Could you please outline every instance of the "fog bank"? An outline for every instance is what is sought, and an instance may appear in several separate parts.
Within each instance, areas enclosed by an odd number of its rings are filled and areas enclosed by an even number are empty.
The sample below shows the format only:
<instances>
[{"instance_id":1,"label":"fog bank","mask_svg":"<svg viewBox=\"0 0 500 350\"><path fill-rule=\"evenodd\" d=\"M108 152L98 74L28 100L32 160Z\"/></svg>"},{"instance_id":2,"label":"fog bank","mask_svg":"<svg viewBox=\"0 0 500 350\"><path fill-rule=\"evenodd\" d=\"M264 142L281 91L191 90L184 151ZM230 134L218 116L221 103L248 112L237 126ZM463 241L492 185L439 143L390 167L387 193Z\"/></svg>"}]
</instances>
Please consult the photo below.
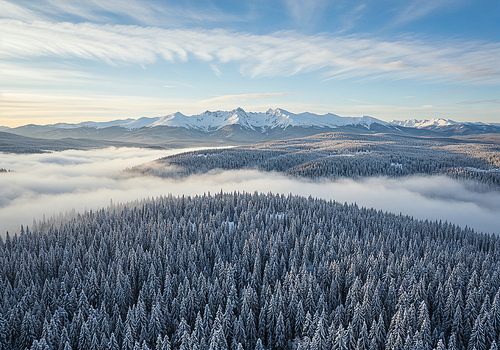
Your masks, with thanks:
<instances>
[{"instance_id":1,"label":"fog bank","mask_svg":"<svg viewBox=\"0 0 500 350\"><path fill-rule=\"evenodd\" d=\"M74 209L79 212L89 209L96 209L108 206L111 202L125 202L172 193L174 195L193 195L207 193L239 191L293 194L316 197L350 203L355 202L360 206L371 207L391 212L407 214L419 219L444 220L463 226L467 225L481 232L500 233L500 191L481 192L462 182L442 176L419 176L397 179L379 177L360 180L343 179L336 181L323 181L317 182L293 179L274 173L267 173L251 170L225 171L192 176L182 180L163 179L152 177L126 177L121 170L161 157L186 151L188 149L168 151L126 148L111 148L103 150L81 151L67 151L48 154L22 155L0 154L0 167L16 171L11 173L0 173L0 233L4 236L6 231L18 232L21 224L31 226L33 219L40 220L45 213L47 217Z\"/></svg>"}]
</instances>

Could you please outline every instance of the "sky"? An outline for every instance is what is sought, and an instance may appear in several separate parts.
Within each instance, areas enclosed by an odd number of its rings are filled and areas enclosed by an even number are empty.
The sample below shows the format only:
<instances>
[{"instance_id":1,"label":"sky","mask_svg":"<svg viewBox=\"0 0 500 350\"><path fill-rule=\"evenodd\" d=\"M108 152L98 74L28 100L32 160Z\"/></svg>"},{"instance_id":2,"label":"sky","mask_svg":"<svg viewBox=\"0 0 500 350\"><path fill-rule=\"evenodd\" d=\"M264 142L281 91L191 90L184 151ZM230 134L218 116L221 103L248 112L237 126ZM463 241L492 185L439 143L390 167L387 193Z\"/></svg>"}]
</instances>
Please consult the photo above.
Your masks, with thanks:
<instances>
[{"instance_id":1,"label":"sky","mask_svg":"<svg viewBox=\"0 0 500 350\"><path fill-rule=\"evenodd\" d=\"M39 0L35 1L0 0L0 125L12 127L33 123L46 124L61 122L104 121L116 119L161 116L179 111L187 115L197 114L207 110L230 110L237 107L256 112L279 107L297 114L306 111L321 114L330 112L343 116L371 116L387 121L391 120L444 118L460 121L500 122L500 1L423 0L413 1L314 1L310 0L240 1Z\"/></svg>"}]
</instances>

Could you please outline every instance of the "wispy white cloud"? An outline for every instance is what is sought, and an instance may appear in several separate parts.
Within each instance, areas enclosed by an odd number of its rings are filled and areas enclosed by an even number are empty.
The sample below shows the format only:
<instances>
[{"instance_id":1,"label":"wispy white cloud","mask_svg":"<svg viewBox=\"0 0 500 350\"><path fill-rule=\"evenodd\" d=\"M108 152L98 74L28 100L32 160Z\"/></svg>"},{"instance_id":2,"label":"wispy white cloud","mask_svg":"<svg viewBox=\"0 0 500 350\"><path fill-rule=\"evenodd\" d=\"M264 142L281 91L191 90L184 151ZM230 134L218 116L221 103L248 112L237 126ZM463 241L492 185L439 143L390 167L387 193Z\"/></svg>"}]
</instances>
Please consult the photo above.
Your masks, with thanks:
<instances>
[{"instance_id":1,"label":"wispy white cloud","mask_svg":"<svg viewBox=\"0 0 500 350\"><path fill-rule=\"evenodd\" d=\"M429 96L430 98L443 96L460 92L465 90L469 88L470 87L467 87L459 89L451 91L450 91L443 93L438 94L430 96Z\"/></svg>"},{"instance_id":2,"label":"wispy white cloud","mask_svg":"<svg viewBox=\"0 0 500 350\"><path fill-rule=\"evenodd\" d=\"M87 82L95 82L103 79L103 77L88 73L81 70L59 67L61 68L46 68L26 63L0 62L0 69L2 76L2 84L17 85L23 84L36 85L42 84L45 86L50 85L69 84L84 84Z\"/></svg>"},{"instance_id":3,"label":"wispy white cloud","mask_svg":"<svg viewBox=\"0 0 500 350\"><path fill-rule=\"evenodd\" d=\"M462 105L466 105L485 104L500 104L500 99L491 99L489 100L485 100L467 101L462 101L457 103L457 104Z\"/></svg>"},{"instance_id":4,"label":"wispy white cloud","mask_svg":"<svg viewBox=\"0 0 500 350\"><path fill-rule=\"evenodd\" d=\"M54 0L18 1L19 5L12 1L0 0L0 17L23 20L40 20L49 18L60 20L67 20L72 18L101 23L118 23L126 20L145 25L149 25L175 27L187 24L195 25L224 22L239 22L248 20L246 14L236 15L223 12L209 2L203 3L195 7L187 3L170 2L145 0L122 0L118 3L113 0Z\"/></svg>"},{"instance_id":5,"label":"wispy white cloud","mask_svg":"<svg viewBox=\"0 0 500 350\"><path fill-rule=\"evenodd\" d=\"M369 105L373 105L373 103L360 100L352 98L345 98L350 101L364 104Z\"/></svg>"},{"instance_id":6,"label":"wispy white cloud","mask_svg":"<svg viewBox=\"0 0 500 350\"><path fill-rule=\"evenodd\" d=\"M222 73L215 64L210 64L210 67L215 74L215 75L220 76L222 75Z\"/></svg>"},{"instance_id":7,"label":"wispy white cloud","mask_svg":"<svg viewBox=\"0 0 500 350\"><path fill-rule=\"evenodd\" d=\"M288 76L304 72L319 71L327 78L341 79L352 77L383 77L407 79L452 80L472 81L482 83L498 83L500 79L498 60L500 53L500 44L468 41L422 41L406 36L394 41L356 36L302 35L295 32L282 32L266 35L259 35L223 30L185 29L167 29L141 26L57 23L39 21L30 23L4 19L0 21L3 44L0 50L0 59L36 58L41 57L80 58L105 62L112 65L127 63L147 65L162 60L169 62L184 62L190 60L199 60L212 64L239 63L241 74L248 76Z\"/></svg>"},{"instance_id":8,"label":"wispy white cloud","mask_svg":"<svg viewBox=\"0 0 500 350\"><path fill-rule=\"evenodd\" d=\"M225 95L199 101L196 103L203 105L210 105L216 103L225 103L237 101L256 100L266 99L270 99L278 97L283 97L295 95L288 93L251 93L247 94Z\"/></svg>"},{"instance_id":9,"label":"wispy white cloud","mask_svg":"<svg viewBox=\"0 0 500 350\"><path fill-rule=\"evenodd\" d=\"M328 2L324 0L284 0L287 11L293 20L301 26L306 27L313 25L328 4Z\"/></svg>"},{"instance_id":10,"label":"wispy white cloud","mask_svg":"<svg viewBox=\"0 0 500 350\"><path fill-rule=\"evenodd\" d=\"M447 0L418 1L412 0L414 1L408 1L400 2L405 5L402 11L399 12L394 19L392 25L400 25L412 22L421 19L437 10L453 3L453 1Z\"/></svg>"},{"instance_id":11,"label":"wispy white cloud","mask_svg":"<svg viewBox=\"0 0 500 350\"><path fill-rule=\"evenodd\" d=\"M350 9L343 14L339 16L339 21L342 26L338 32L343 33L349 31L355 27L357 23L363 16L365 12L366 6L365 4L360 4Z\"/></svg>"},{"instance_id":12,"label":"wispy white cloud","mask_svg":"<svg viewBox=\"0 0 500 350\"><path fill-rule=\"evenodd\" d=\"M0 17L7 18L16 19L26 21L31 21L37 19L41 19L42 16L24 7L8 1L0 0Z\"/></svg>"}]
</instances>

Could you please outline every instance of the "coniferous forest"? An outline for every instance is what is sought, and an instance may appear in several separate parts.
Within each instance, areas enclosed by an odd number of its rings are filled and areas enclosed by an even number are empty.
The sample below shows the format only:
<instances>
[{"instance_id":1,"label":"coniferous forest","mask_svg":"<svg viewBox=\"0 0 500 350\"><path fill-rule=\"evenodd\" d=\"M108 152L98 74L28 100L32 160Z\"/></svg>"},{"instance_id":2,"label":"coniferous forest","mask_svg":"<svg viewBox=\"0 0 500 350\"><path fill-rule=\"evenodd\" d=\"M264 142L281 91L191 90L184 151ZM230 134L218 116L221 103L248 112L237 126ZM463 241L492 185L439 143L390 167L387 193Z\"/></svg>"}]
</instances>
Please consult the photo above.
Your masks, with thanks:
<instances>
[{"instance_id":1,"label":"coniferous forest","mask_svg":"<svg viewBox=\"0 0 500 350\"><path fill-rule=\"evenodd\" d=\"M342 350L423 349L455 349L480 350L497 349L500 331L500 240L496 236L481 234L444 222L429 222L350 205L303 197L240 193L222 194L193 197L165 197L85 213L63 223L42 222L0 241L0 349L42 350L110 349L117 350L214 349L329 349Z\"/></svg>"},{"instance_id":2,"label":"coniferous forest","mask_svg":"<svg viewBox=\"0 0 500 350\"><path fill-rule=\"evenodd\" d=\"M316 179L358 178L379 176L394 177L401 177L413 175L444 175L455 179L471 181L498 189L500 185L500 141L497 137L473 139L445 137L437 138L384 134L365 135L333 132L292 140L281 140L227 149L200 150L170 156L129 169L131 173L176 178L205 173L212 170L254 169L269 172L277 172L293 177Z\"/></svg>"}]
</instances>

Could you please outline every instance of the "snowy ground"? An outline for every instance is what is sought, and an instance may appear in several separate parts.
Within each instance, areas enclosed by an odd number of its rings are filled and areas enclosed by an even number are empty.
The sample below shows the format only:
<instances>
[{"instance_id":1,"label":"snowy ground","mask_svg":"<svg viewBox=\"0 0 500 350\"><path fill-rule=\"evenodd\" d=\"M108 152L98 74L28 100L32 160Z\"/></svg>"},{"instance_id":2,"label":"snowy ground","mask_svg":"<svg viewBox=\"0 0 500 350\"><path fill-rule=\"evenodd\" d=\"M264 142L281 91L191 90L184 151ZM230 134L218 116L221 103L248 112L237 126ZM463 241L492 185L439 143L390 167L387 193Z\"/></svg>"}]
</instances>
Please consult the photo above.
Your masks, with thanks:
<instances>
[{"instance_id":1,"label":"snowy ground","mask_svg":"<svg viewBox=\"0 0 500 350\"><path fill-rule=\"evenodd\" d=\"M487 173L490 172L500 172L500 168L488 169L483 169L471 167L466 167L464 168L470 171L479 172Z\"/></svg>"}]
</instances>

